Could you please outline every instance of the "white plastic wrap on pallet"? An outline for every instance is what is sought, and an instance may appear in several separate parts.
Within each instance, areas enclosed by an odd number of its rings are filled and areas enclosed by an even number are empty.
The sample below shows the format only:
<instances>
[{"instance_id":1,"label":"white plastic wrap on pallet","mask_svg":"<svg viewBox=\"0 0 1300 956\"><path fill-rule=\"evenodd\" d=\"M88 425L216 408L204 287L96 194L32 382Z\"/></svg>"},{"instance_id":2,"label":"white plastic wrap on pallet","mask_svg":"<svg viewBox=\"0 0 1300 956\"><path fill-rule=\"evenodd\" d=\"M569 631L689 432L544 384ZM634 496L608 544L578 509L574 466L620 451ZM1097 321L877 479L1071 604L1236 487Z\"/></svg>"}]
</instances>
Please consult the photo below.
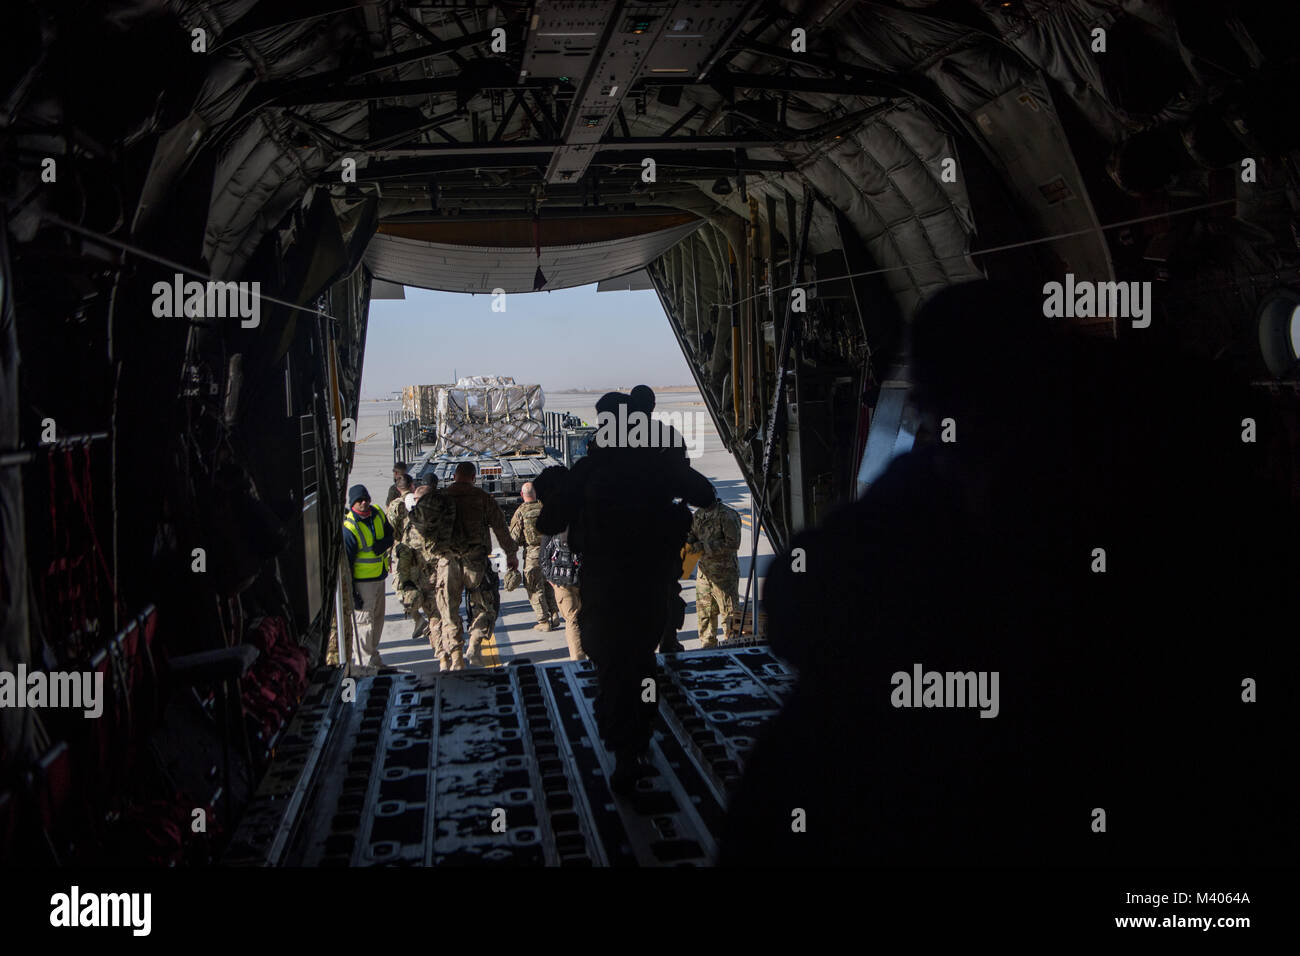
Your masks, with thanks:
<instances>
[{"instance_id":1,"label":"white plastic wrap on pallet","mask_svg":"<svg viewBox=\"0 0 1300 956\"><path fill-rule=\"evenodd\" d=\"M437 453L454 456L495 454L519 449L543 447L543 420L544 396L540 385L518 385L512 378L496 376L476 376L458 379L456 386L438 386L437 391Z\"/></svg>"},{"instance_id":2,"label":"white plastic wrap on pallet","mask_svg":"<svg viewBox=\"0 0 1300 956\"><path fill-rule=\"evenodd\" d=\"M516 385L514 378L509 376L467 376L469 377L458 377L455 387L496 386Z\"/></svg>"},{"instance_id":3,"label":"white plastic wrap on pallet","mask_svg":"<svg viewBox=\"0 0 1300 956\"><path fill-rule=\"evenodd\" d=\"M438 389L446 386L432 384L408 386L402 389L402 406L403 410L416 416L422 426L431 427L436 420L437 408Z\"/></svg>"}]
</instances>

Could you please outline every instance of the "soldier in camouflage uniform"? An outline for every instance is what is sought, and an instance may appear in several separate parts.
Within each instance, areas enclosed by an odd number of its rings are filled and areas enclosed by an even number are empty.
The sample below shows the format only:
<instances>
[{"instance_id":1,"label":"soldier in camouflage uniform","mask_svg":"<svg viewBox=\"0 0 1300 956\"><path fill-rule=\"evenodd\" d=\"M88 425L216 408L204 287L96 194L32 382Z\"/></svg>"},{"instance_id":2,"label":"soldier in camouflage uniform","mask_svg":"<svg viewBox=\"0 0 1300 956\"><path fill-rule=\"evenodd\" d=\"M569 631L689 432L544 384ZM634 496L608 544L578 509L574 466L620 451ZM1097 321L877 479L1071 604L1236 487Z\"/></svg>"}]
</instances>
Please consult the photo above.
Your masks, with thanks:
<instances>
[{"instance_id":1,"label":"soldier in camouflage uniform","mask_svg":"<svg viewBox=\"0 0 1300 956\"><path fill-rule=\"evenodd\" d=\"M587 656L581 641L581 630L577 620L581 605L581 593L578 584L563 585L552 580L547 580L554 595L556 606L564 621L566 641L572 661L586 660ZM536 497L544 504L548 489L553 489L563 482L568 473L568 468L560 464L543 469L533 486ZM541 556L545 557L547 545L552 535L541 534L539 528ZM560 529L557 535L567 544L567 529ZM544 508L533 524L543 521Z\"/></svg>"},{"instance_id":2,"label":"soldier in camouflage uniform","mask_svg":"<svg viewBox=\"0 0 1300 956\"><path fill-rule=\"evenodd\" d=\"M740 545L741 516L718 499L713 504L695 511L688 543L696 546L702 553L698 564L696 590L696 609L702 648L716 647L716 636L720 615L725 629L724 641L737 636L734 614L738 601L738 566L737 551Z\"/></svg>"},{"instance_id":3,"label":"soldier in camouflage uniform","mask_svg":"<svg viewBox=\"0 0 1300 956\"><path fill-rule=\"evenodd\" d=\"M517 549L500 507L491 495L474 485L478 468L471 462L462 462L456 466L453 482L436 497L454 505L455 514L447 540L434 543L437 556L437 605L441 618L438 658L444 670L461 670L468 664L480 666L479 648L489 634L496 617L494 594L487 594L483 586L489 577L490 533L494 533L507 558L508 567L518 569ZM459 611L462 592L468 592L470 611L470 637L468 647L463 648L463 626Z\"/></svg>"},{"instance_id":4,"label":"soldier in camouflage uniform","mask_svg":"<svg viewBox=\"0 0 1300 956\"><path fill-rule=\"evenodd\" d=\"M535 611L537 622L534 628L541 631L549 631L559 624L554 620L558 614L556 599L550 585L543 576L540 564L542 537L536 528L537 518L542 509L542 503L537 500L533 484L527 481L521 488L523 503L516 509L509 526L509 533L517 545L522 545L524 549L523 579L530 603Z\"/></svg>"},{"instance_id":5,"label":"soldier in camouflage uniform","mask_svg":"<svg viewBox=\"0 0 1300 956\"><path fill-rule=\"evenodd\" d=\"M408 470L407 463L399 461L394 463L392 472L394 480L387 492L385 507L394 500L410 492L414 486L414 481Z\"/></svg>"},{"instance_id":6,"label":"soldier in camouflage uniform","mask_svg":"<svg viewBox=\"0 0 1300 956\"><path fill-rule=\"evenodd\" d=\"M424 495L436 490L436 478L434 485L422 484L411 493L396 498L387 506L387 513L397 541L394 590L413 623L412 638L418 638L427 628L431 645L437 650L437 635L440 619L436 601L436 556L411 518L411 509Z\"/></svg>"}]
</instances>

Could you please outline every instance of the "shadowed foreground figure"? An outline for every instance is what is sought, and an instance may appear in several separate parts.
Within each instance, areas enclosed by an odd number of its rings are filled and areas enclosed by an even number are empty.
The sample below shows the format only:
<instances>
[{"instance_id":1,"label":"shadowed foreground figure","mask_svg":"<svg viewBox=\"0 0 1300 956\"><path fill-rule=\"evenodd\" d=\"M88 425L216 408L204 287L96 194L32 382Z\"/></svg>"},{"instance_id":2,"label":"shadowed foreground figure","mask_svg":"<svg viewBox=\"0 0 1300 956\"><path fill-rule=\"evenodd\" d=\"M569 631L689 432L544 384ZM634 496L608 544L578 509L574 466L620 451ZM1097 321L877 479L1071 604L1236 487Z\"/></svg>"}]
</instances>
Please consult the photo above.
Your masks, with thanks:
<instances>
[{"instance_id":1,"label":"shadowed foreground figure","mask_svg":"<svg viewBox=\"0 0 1300 956\"><path fill-rule=\"evenodd\" d=\"M938 420L954 418L956 442L932 442L894 461L862 499L790 542L806 554L806 572L794 573L789 552L774 559L765 590L772 648L800 672L794 694L755 748L731 805L719 857L723 864L997 865L1212 864L1295 860L1294 794L1282 789L1296 759L1295 527L1288 505L1264 479L1263 445L1242 442L1244 417L1271 428L1249 391L1223 384L1209 365L1109 341L1056 335L1037 303L985 282L940 292L921 310L910 331L915 399ZM999 674L993 706L927 707L921 692L893 679L920 671ZM796 810L803 810L807 832L795 832ZM1257 702L1242 701L1253 679Z\"/></svg>"},{"instance_id":2,"label":"shadowed foreground figure","mask_svg":"<svg viewBox=\"0 0 1300 956\"><path fill-rule=\"evenodd\" d=\"M583 649L596 667L599 690L595 710L602 739L618 760L610 786L625 793L645 770L641 762L651 739L657 704L643 700L644 680L656 678L655 648L662 637L667 610L664 567L678 554L689 530L689 514L672 503L678 496L697 506L711 503L715 494L707 479L681 461L648 448L599 447L594 440L590 450L555 487L544 487L545 503L536 525L542 534L556 534L568 527L568 543L582 557L578 619ZM597 412L615 412L628 396L610 392L597 403Z\"/></svg>"},{"instance_id":3,"label":"shadowed foreground figure","mask_svg":"<svg viewBox=\"0 0 1300 956\"><path fill-rule=\"evenodd\" d=\"M668 556L665 571L665 587L666 607L664 629L658 647L659 653L679 653L685 649L676 636L684 624L686 604L682 598L680 581L682 568L680 551ZM684 438L671 423L650 419L648 429L652 446L660 455L669 458L669 467L690 466ZM634 387L628 395L627 403L630 411L639 411L649 418L655 409L656 395L649 386L643 384ZM689 513L681 511L679 507L674 520L689 523Z\"/></svg>"}]
</instances>

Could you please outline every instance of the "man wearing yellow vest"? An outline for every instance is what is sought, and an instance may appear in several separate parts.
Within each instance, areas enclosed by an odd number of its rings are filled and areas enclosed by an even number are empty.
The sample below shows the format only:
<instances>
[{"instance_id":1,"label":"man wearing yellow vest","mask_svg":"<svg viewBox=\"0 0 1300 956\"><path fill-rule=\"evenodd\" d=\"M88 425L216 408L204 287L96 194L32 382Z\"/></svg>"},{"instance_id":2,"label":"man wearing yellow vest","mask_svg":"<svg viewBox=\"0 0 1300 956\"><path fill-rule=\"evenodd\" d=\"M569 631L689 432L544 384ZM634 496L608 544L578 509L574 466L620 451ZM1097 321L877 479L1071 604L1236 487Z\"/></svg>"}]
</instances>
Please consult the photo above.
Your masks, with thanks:
<instances>
[{"instance_id":1,"label":"man wearing yellow vest","mask_svg":"<svg viewBox=\"0 0 1300 956\"><path fill-rule=\"evenodd\" d=\"M380 509L372 509L368 490L362 485L354 485L348 491L349 510L343 522L345 550L352 570L355 626L360 663L364 666L384 666L378 649L384 621L386 579L388 571L388 552L393 543L393 534Z\"/></svg>"}]
</instances>

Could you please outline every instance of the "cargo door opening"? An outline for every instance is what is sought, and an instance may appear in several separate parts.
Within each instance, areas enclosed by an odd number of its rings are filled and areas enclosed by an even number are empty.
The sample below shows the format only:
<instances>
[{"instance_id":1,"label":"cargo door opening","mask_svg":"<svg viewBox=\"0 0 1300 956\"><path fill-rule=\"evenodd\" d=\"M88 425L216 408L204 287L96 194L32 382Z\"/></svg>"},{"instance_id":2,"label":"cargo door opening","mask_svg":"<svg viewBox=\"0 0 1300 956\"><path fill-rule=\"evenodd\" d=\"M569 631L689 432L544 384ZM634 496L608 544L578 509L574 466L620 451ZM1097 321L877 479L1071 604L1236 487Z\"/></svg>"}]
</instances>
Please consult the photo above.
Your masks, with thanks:
<instances>
[{"instance_id":1,"label":"cargo door opening","mask_svg":"<svg viewBox=\"0 0 1300 956\"><path fill-rule=\"evenodd\" d=\"M656 391L654 417L681 432L693 467L710 479L722 500L741 514L742 538L739 553L742 604L749 571L753 519L750 490L730 450L722 442L654 291L626 277L547 293L463 294L378 282L372 295L362 374L355 454L347 485L365 484L375 503L383 505L399 461L415 479L432 474L444 488L461 460L475 462L478 484L494 496L508 520L520 501L520 487L549 465L576 462L597 428L595 402L607 391L626 391L643 383ZM538 632L525 590L500 591L500 607L490 646L484 648L484 665L497 668L524 656L536 663L569 659L563 628ZM386 665L415 672L437 672L439 664L426 634L414 638L417 626L400 603L390 574L380 649ZM687 617L677 637L688 650L701 646L695 603L695 568L688 558L682 582ZM756 595L751 595L745 631L750 632L772 546L763 534L758 547ZM498 578L505 581L506 557L493 538L492 564ZM765 619L758 607L759 634Z\"/></svg>"}]
</instances>

